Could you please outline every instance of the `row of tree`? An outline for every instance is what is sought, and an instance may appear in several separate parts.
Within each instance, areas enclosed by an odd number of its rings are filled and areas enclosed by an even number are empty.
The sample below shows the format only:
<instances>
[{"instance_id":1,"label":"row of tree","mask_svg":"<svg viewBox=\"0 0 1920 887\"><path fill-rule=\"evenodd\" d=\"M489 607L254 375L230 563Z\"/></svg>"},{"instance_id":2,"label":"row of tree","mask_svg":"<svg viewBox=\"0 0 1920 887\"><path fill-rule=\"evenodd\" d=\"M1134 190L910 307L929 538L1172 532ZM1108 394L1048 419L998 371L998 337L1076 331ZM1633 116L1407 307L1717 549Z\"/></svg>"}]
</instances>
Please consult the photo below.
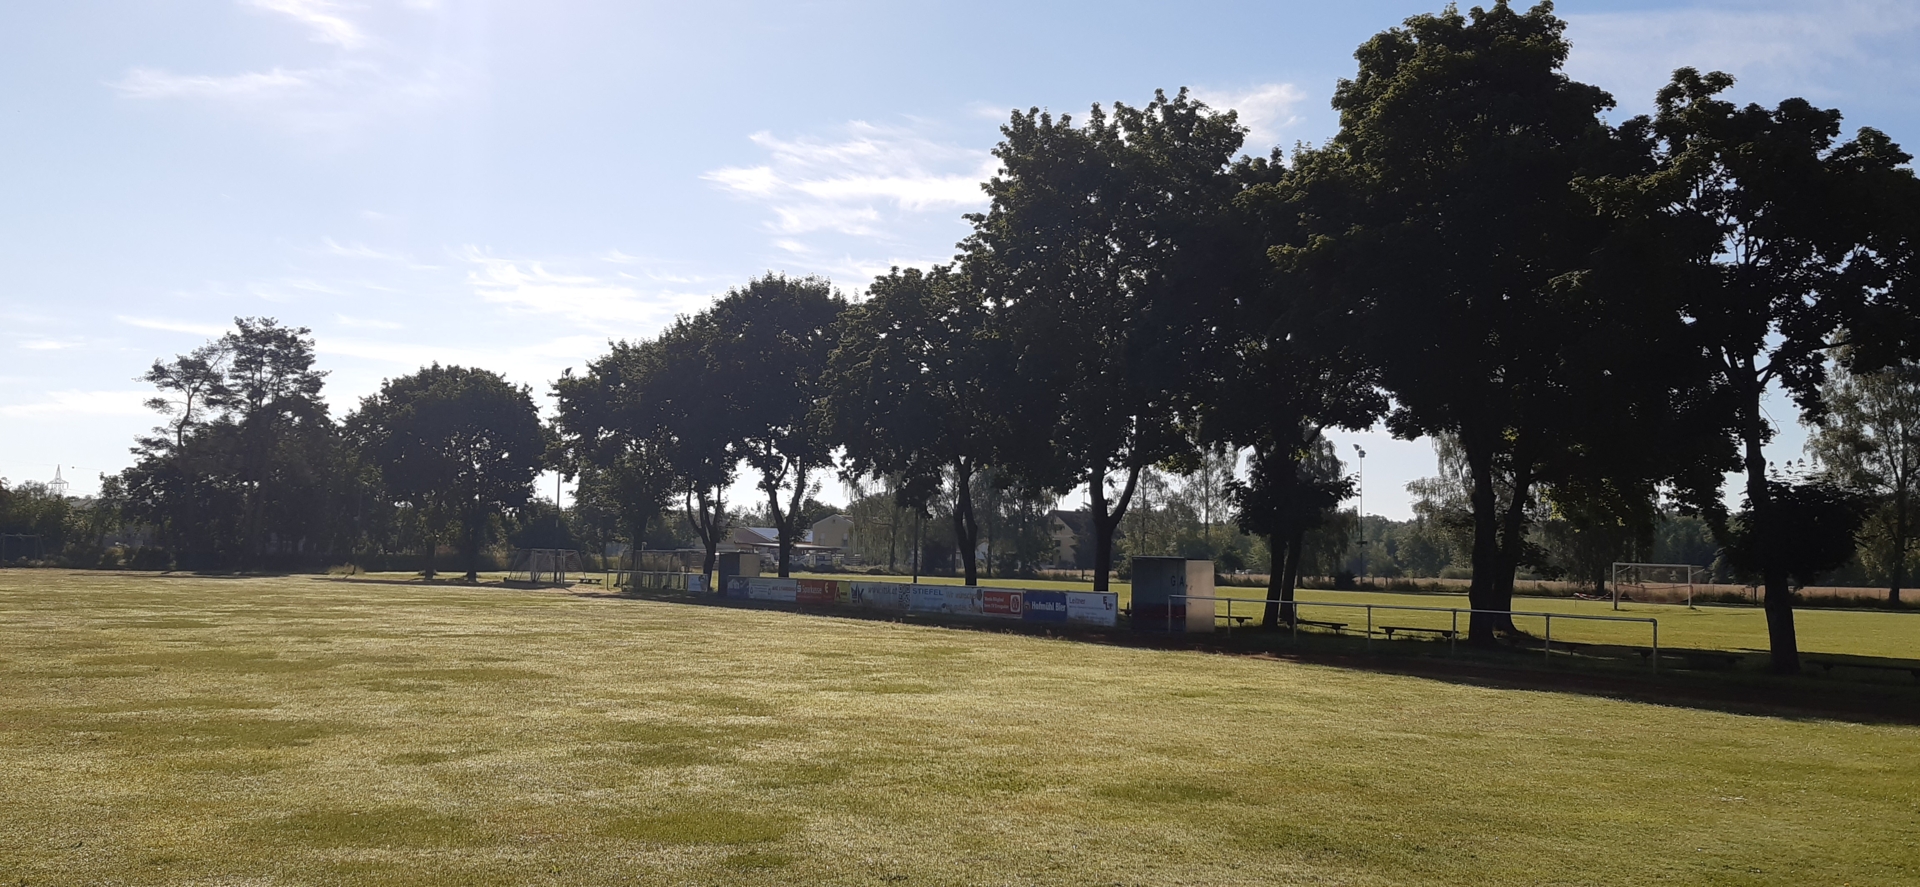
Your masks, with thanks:
<instances>
[{"instance_id":1,"label":"row of tree","mask_svg":"<svg viewBox=\"0 0 1920 887\"><path fill-rule=\"evenodd\" d=\"M141 442L167 466L224 459L230 480L215 484L141 465L127 474L128 490L162 489L197 503L183 527L225 523L250 552L285 491L311 479L273 471L272 449L346 438L369 486L423 526L461 525L472 553L487 513L523 502L530 473L550 459L644 540L649 524L677 510L712 554L726 528L723 497L741 466L752 472L786 562L807 499L828 474L887 481L900 505L923 515L942 496L967 581L976 580L981 482L1036 498L1084 488L1094 529L1095 587L1105 589L1116 535L1151 469L1197 472L1222 448L1249 458L1228 494L1239 525L1274 551L1268 624L1287 619L1308 536L1353 489L1321 432L1374 426L1446 440L1470 525L1472 639L1486 644L1509 632L1513 582L1540 514L1599 535L1646 527L1662 497L1698 512L1737 566L1763 582L1776 669L1798 669L1790 584L1832 564L1830 538L1850 542L1861 504L1840 477L1770 473L1762 449L1774 432L1761 405L1769 389L1783 389L1815 423L1847 402L1827 378L1871 379L1920 355L1914 249L1920 237L1920 188L1897 145L1870 128L1842 140L1839 114L1794 98L1769 107L1727 101L1730 76L1680 69L1656 97L1656 113L1610 124L1611 96L1562 72L1569 46L1549 3L1519 11L1506 4L1415 17L1359 47L1357 73L1334 90L1341 129L1328 143L1246 158L1236 115L1163 93L1144 106L1095 106L1084 120L1030 109L1003 126L989 198L952 264L883 274L851 302L821 278L759 277L651 338L624 341L554 385L559 414L550 434L535 420L529 394L484 371L436 367L388 384L336 429L314 407L310 355L275 365L295 331L247 321L217 349L154 368L182 432ZM1836 438L1822 459L1842 471L1873 448ZM1745 509L1729 510L1720 493L1726 471L1745 474ZM217 388L194 379L219 363L227 377ZM323 503L335 511L362 507L349 495Z\"/></svg>"}]
</instances>

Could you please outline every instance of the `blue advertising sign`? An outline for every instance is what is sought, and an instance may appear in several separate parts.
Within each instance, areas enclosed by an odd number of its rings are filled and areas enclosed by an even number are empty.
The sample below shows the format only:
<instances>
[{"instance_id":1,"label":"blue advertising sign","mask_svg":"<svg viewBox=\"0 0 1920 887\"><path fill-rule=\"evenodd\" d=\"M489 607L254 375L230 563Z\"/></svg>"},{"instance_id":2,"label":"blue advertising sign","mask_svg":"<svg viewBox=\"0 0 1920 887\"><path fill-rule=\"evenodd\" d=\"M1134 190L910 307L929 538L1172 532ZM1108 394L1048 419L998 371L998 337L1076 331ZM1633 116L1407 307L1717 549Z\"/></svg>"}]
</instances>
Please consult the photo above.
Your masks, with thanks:
<instances>
[{"instance_id":1,"label":"blue advertising sign","mask_svg":"<svg viewBox=\"0 0 1920 887\"><path fill-rule=\"evenodd\" d=\"M1026 621L1049 622L1065 622L1067 618L1067 596L1066 592L1026 590L1023 594L1023 611L1022 618Z\"/></svg>"}]
</instances>

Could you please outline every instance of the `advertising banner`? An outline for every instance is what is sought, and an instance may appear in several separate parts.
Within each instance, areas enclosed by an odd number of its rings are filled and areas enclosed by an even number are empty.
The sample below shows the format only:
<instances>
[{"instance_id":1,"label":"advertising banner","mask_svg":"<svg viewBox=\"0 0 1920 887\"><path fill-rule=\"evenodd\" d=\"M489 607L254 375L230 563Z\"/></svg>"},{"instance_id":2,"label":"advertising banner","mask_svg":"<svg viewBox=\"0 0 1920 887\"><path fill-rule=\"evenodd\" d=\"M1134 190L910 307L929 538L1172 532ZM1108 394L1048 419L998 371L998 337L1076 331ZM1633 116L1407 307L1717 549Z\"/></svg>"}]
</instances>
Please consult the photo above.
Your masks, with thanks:
<instances>
[{"instance_id":1,"label":"advertising banner","mask_svg":"<svg viewBox=\"0 0 1920 887\"><path fill-rule=\"evenodd\" d=\"M910 610L917 612L942 612L946 604L945 591L943 587L930 585L915 585L911 587Z\"/></svg>"},{"instance_id":2,"label":"advertising banner","mask_svg":"<svg viewBox=\"0 0 1920 887\"><path fill-rule=\"evenodd\" d=\"M906 584L894 583L855 582L850 583L851 601L854 605L872 609L892 611L905 611L909 609L912 587Z\"/></svg>"},{"instance_id":3,"label":"advertising banner","mask_svg":"<svg viewBox=\"0 0 1920 887\"><path fill-rule=\"evenodd\" d=\"M1067 596L1065 592L1027 590L1022 593L1022 618L1027 621L1044 622L1063 622L1067 620Z\"/></svg>"},{"instance_id":4,"label":"advertising banner","mask_svg":"<svg viewBox=\"0 0 1920 887\"><path fill-rule=\"evenodd\" d=\"M981 589L981 610L984 615L1005 618L1021 618L1023 607L1023 592L1018 590L1000 589Z\"/></svg>"},{"instance_id":5,"label":"advertising banner","mask_svg":"<svg viewBox=\"0 0 1920 887\"><path fill-rule=\"evenodd\" d=\"M979 615L982 611L981 589L962 586L943 586L944 595L943 612L970 615Z\"/></svg>"},{"instance_id":6,"label":"advertising banner","mask_svg":"<svg viewBox=\"0 0 1920 887\"><path fill-rule=\"evenodd\" d=\"M830 605L838 602L840 581L835 580L799 579L795 598L798 603L812 605Z\"/></svg>"},{"instance_id":7,"label":"advertising banner","mask_svg":"<svg viewBox=\"0 0 1920 887\"><path fill-rule=\"evenodd\" d=\"M704 575L693 574L688 576L686 580L686 590L695 593L707 593L707 587L708 577Z\"/></svg>"},{"instance_id":8,"label":"advertising banner","mask_svg":"<svg viewBox=\"0 0 1920 887\"><path fill-rule=\"evenodd\" d=\"M795 580L789 579L736 577L729 581L728 596L756 600L786 602L793 602L797 600L798 585Z\"/></svg>"},{"instance_id":9,"label":"advertising banner","mask_svg":"<svg viewBox=\"0 0 1920 887\"><path fill-rule=\"evenodd\" d=\"M1066 618L1071 622L1111 627L1117 625L1117 593L1066 592Z\"/></svg>"}]
</instances>

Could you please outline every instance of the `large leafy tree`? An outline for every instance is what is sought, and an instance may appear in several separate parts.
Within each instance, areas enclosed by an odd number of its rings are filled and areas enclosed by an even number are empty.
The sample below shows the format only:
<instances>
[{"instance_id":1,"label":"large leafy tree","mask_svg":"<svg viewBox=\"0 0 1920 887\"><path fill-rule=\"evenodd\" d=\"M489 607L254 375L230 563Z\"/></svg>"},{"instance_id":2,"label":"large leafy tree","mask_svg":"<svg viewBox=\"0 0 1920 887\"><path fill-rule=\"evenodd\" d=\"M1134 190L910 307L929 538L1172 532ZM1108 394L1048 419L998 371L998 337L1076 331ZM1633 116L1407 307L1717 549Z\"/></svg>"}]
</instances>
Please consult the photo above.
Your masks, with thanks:
<instances>
[{"instance_id":1,"label":"large leafy tree","mask_svg":"<svg viewBox=\"0 0 1920 887\"><path fill-rule=\"evenodd\" d=\"M1769 387L1783 388L1813 422L1825 413L1820 391L1828 360L1841 343L1851 346L1837 356L1868 371L1913 347L1910 280L1911 258L1914 177L1901 166L1911 159L1880 133L1863 128L1854 140L1839 142L1841 114L1792 98L1773 108L1735 105L1719 95L1734 83L1729 75L1681 69L1659 94L1651 125L1659 167L1629 180L1691 252L1691 283L1682 305L1713 364L1713 383L1728 404L1745 474L1746 517L1737 533L1728 532L1717 484L1702 484L1690 492L1721 528L1723 543L1735 543L1752 556L1749 566L1764 582L1773 670L1789 673L1799 671L1790 586L1797 542L1785 501L1824 496L1822 491L1791 492L1793 481L1770 481L1763 447L1775 432L1762 406Z\"/></svg>"},{"instance_id":2,"label":"large leafy tree","mask_svg":"<svg viewBox=\"0 0 1920 887\"><path fill-rule=\"evenodd\" d=\"M1360 328L1338 303L1339 293L1305 273L1281 274L1268 258L1269 247L1299 247L1309 232L1300 219L1314 179L1302 170L1315 158L1304 151L1290 169L1277 153L1271 158L1243 161L1233 171L1242 191L1215 215L1208 249L1192 250L1193 266L1185 275L1189 291L1205 294L1217 342L1207 349L1213 385L1200 421L1204 437L1251 449L1249 478L1231 485L1237 522L1244 531L1266 536L1272 556L1265 623L1269 628L1294 618L1292 603L1305 553L1305 540L1355 488L1322 434L1329 427L1360 429L1372 426L1388 405L1361 350Z\"/></svg>"},{"instance_id":3,"label":"large leafy tree","mask_svg":"<svg viewBox=\"0 0 1920 887\"><path fill-rule=\"evenodd\" d=\"M1012 116L994 153L1003 167L985 186L993 202L987 212L968 216L975 230L962 246L1010 348L1005 413L1016 421L1015 436L1024 442L1009 465L1062 491L1084 484L1094 526L1095 589L1107 589L1115 529L1124 517L1144 469L1193 451L1192 421L1202 388L1193 298L1180 287L1185 252L1196 248L1208 228L1207 220L1231 197L1226 169L1244 136L1232 113L1216 114L1183 91L1171 99L1161 92L1145 107L1094 107L1083 124L1034 109Z\"/></svg>"},{"instance_id":4,"label":"large leafy tree","mask_svg":"<svg viewBox=\"0 0 1920 887\"><path fill-rule=\"evenodd\" d=\"M871 284L866 300L851 307L843 320L840 342L831 359L829 409L833 438L844 443L851 475L903 478L899 489L924 498L946 478L953 480L952 524L967 586L977 584L980 523L975 513L975 482L996 456L1005 416L994 404L1000 362L988 331L985 302L966 276L942 265L929 271L894 269ZM925 509L926 501L904 503Z\"/></svg>"},{"instance_id":5,"label":"large leafy tree","mask_svg":"<svg viewBox=\"0 0 1920 887\"><path fill-rule=\"evenodd\" d=\"M1819 465L1851 489L1868 492L1875 498L1863 528L1863 559L1885 576L1891 600L1898 602L1910 576L1910 565L1920 541L1920 452L1920 365L1904 362L1877 372L1857 375L1841 368L1829 376L1821 396L1827 408L1825 424L1814 429L1806 447Z\"/></svg>"},{"instance_id":6,"label":"large leafy tree","mask_svg":"<svg viewBox=\"0 0 1920 887\"><path fill-rule=\"evenodd\" d=\"M649 523L664 511L681 488L669 458L673 441L668 405L657 401L664 392L658 380L664 369L664 348L658 340L613 343L610 352L590 363L583 374L575 377L570 369L553 385L559 412L558 423L564 447L583 479L583 486L609 499L629 532L635 550L644 546Z\"/></svg>"},{"instance_id":7,"label":"large leafy tree","mask_svg":"<svg viewBox=\"0 0 1920 887\"><path fill-rule=\"evenodd\" d=\"M1575 185L1579 178L1613 172L1633 156L1598 116L1613 100L1598 88L1571 80L1561 71L1569 46L1548 2L1519 13L1502 0L1490 8L1418 16L1360 46L1358 75L1339 84L1333 102L1343 125L1331 144L1299 156L1293 196L1307 236L1274 252L1289 273L1331 292L1362 328L1365 357L1395 401L1387 426L1402 437L1449 432L1460 442L1471 480L1473 607L1491 613L1508 610L1529 507L1549 456L1565 449L1568 412L1582 386L1604 377L1609 364L1574 353L1604 327L1594 297L1577 284L1614 226ZM1478 613L1469 625L1474 640L1490 643L1512 620ZM1502 483L1513 492L1503 504L1495 494Z\"/></svg>"},{"instance_id":8,"label":"large leafy tree","mask_svg":"<svg viewBox=\"0 0 1920 887\"><path fill-rule=\"evenodd\" d=\"M846 302L825 279L767 274L731 291L708 310L699 328L706 359L700 365L712 383L699 390L732 418L732 450L760 474L759 485L778 533L779 575L787 576L793 544L798 541L800 513L814 483L812 472L830 465L834 447L823 406L828 360L838 340L836 324Z\"/></svg>"},{"instance_id":9,"label":"large leafy tree","mask_svg":"<svg viewBox=\"0 0 1920 887\"><path fill-rule=\"evenodd\" d=\"M235 330L169 362L157 361L142 378L160 390L147 404L166 417L166 424L136 442L137 463L123 474L115 488L126 498L129 516L155 523L184 566L204 567L236 561L245 566L256 566L269 549L334 548L342 538L336 496L344 486L334 464L343 458L335 428L320 397L325 373L315 370L313 341L307 329L286 327L269 318L235 318Z\"/></svg>"},{"instance_id":10,"label":"large leafy tree","mask_svg":"<svg viewBox=\"0 0 1920 887\"><path fill-rule=\"evenodd\" d=\"M377 464L390 494L414 507L419 514L458 519L467 581L477 581L479 555L493 529L493 518L500 512L522 506L532 494L532 481L545 464L549 439L526 386L515 386L491 371L435 364L410 375L385 381L379 393L365 398L347 423L371 461Z\"/></svg>"}]
</instances>

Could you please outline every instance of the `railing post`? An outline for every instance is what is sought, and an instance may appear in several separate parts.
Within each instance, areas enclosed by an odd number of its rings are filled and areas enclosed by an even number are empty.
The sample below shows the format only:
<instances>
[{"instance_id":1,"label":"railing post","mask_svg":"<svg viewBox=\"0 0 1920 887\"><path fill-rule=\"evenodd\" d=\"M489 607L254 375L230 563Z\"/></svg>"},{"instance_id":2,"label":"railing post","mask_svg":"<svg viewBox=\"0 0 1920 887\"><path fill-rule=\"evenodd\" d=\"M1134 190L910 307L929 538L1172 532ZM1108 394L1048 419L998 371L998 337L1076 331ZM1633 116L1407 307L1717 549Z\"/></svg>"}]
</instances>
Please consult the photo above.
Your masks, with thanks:
<instances>
[{"instance_id":1,"label":"railing post","mask_svg":"<svg viewBox=\"0 0 1920 887\"><path fill-rule=\"evenodd\" d=\"M1458 608L1451 610L1452 627L1449 636L1449 654L1450 658L1455 656L1456 650L1458 631L1458 619L1459 611Z\"/></svg>"},{"instance_id":2,"label":"railing post","mask_svg":"<svg viewBox=\"0 0 1920 887\"><path fill-rule=\"evenodd\" d=\"M1366 607L1366 619L1367 617L1365 648L1370 649L1373 628L1372 605L1368 604Z\"/></svg>"},{"instance_id":3,"label":"railing post","mask_svg":"<svg viewBox=\"0 0 1920 887\"><path fill-rule=\"evenodd\" d=\"M1651 661L1653 673L1658 674L1659 661L1658 623L1654 620L1652 631L1652 641L1653 645Z\"/></svg>"},{"instance_id":4,"label":"railing post","mask_svg":"<svg viewBox=\"0 0 1920 887\"><path fill-rule=\"evenodd\" d=\"M1545 614L1545 638L1543 648L1545 660L1550 663L1551 651L1551 624L1552 614Z\"/></svg>"}]
</instances>

